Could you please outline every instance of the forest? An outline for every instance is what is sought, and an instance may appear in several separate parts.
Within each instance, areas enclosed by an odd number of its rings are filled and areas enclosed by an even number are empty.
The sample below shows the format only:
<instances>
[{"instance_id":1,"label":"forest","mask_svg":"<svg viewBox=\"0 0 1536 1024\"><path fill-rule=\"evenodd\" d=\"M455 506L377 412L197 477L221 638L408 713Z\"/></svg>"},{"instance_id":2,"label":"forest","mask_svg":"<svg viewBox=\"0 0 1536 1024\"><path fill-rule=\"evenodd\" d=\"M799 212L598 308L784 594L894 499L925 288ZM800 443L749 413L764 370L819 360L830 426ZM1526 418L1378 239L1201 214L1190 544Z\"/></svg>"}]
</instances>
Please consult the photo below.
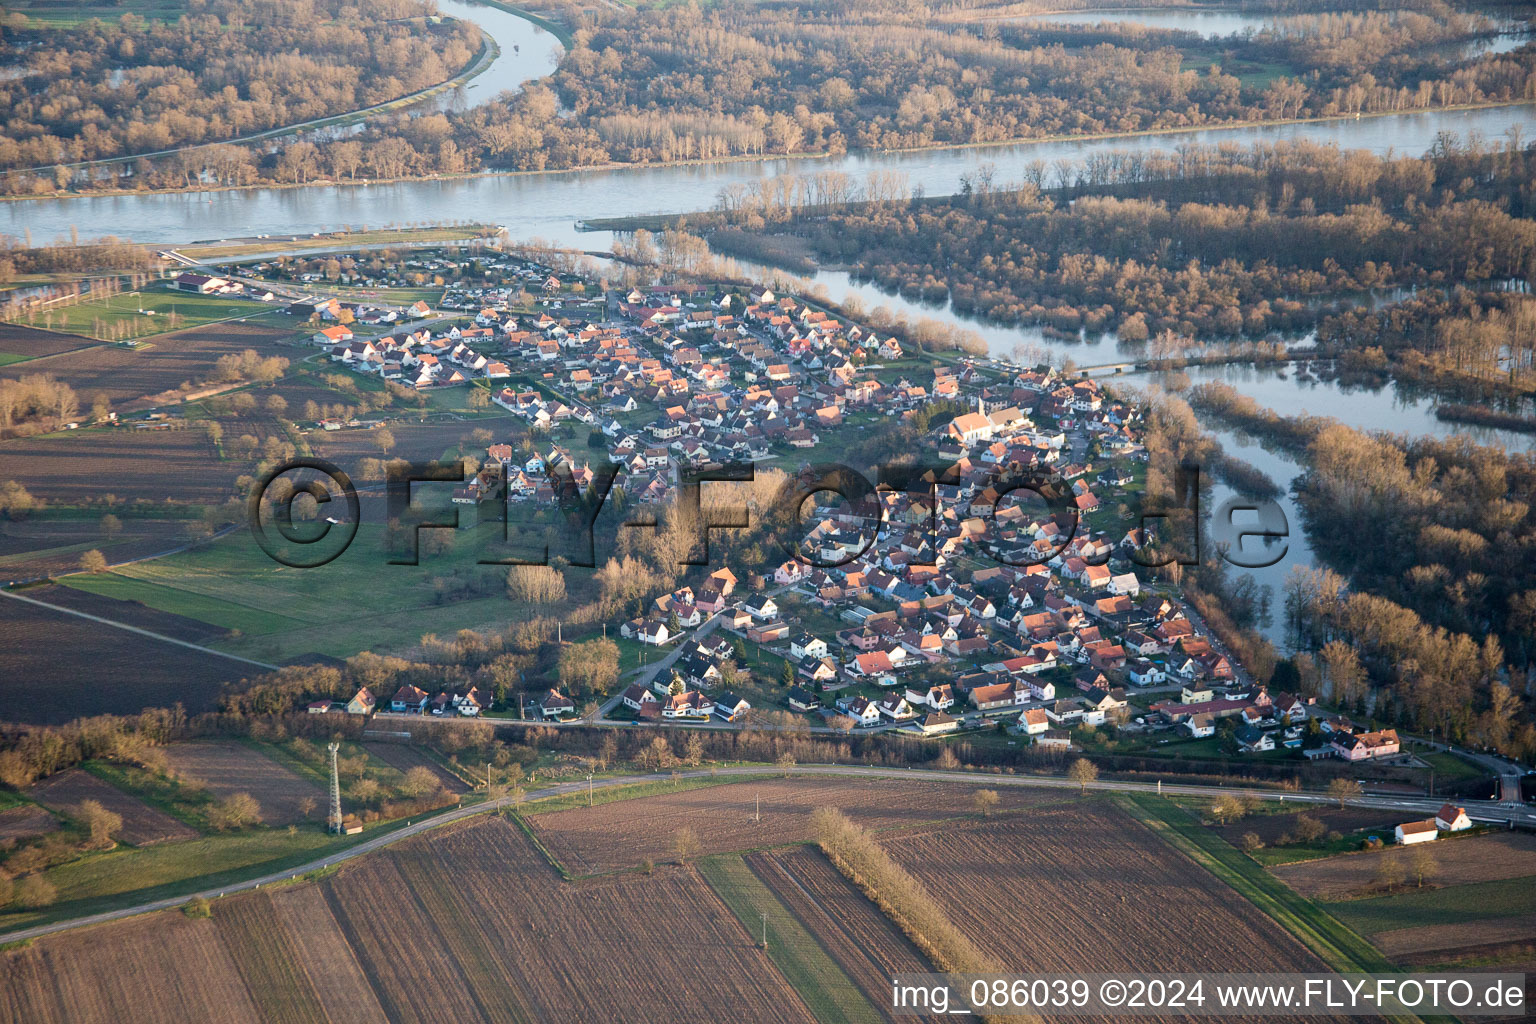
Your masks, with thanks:
<instances>
[{"instance_id":1,"label":"forest","mask_svg":"<svg viewBox=\"0 0 1536 1024\"><path fill-rule=\"evenodd\" d=\"M1521 714L1521 694L1536 662L1536 519L1530 514L1536 495L1536 457L1464 439L1362 433L1325 417L1276 414L1221 382L1209 382L1191 389L1188 400L1196 409L1301 457L1307 469L1294 486L1314 551L1333 568L1297 568L1285 586L1284 621L1304 678L1338 703L1422 730L1433 727L1456 742L1485 743L1512 752L1536 750L1536 729Z\"/></svg>"},{"instance_id":2,"label":"forest","mask_svg":"<svg viewBox=\"0 0 1536 1024\"><path fill-rule=\"evenodd\" d=\"M417 0L190 0L177 21L149 20L129 10L114 21L92 19L68 28L31 21L19 12L8 15L0 35L0 66L17 66L23 73L0 79L0 169L6 171L154 152L174 147L216 142L382 103L447 80L468 65L483 45L477 27L457 20L430 27L424 19L430 6ZM15 177L13 191L68 182L68 172ZM260 154L239 149L253 169Z\"/></svg>"},{"instance_id":3,"label":"forest","mask_svg":"<svg viewBox=\"0 0 1536 1024\"><path fill-rule=\"evenodd\" d=\"M1496 30L1493 21L1428 0L1381 12L1376 4L1270 5L1281 16L1266 31L1216 40L1132 25L1066 26L1001 19L1043 5L928 3L912 0L807 5L726 0L720 3L560 8L573 42L553 75L518 92L450 114L393 114L374 119L359 138L288 142L272 152L214 146L137 166L128 181L116 173L11 175L5 187L22 194L62 188L187 188L202 185L405 177L489 170L523 170L864 149L898 149L1398 111L1523 100L1536 96L1536 50L1468 55L1463 46ZM78 117L116 92L97 80L116 59L104 43L58 53L57 61L85 61L93 88L52 83L61 94L50 117ZM49 122L39 113L17 138L30 157L0 151L0 167L44 164ZM214 84L239 108L248 97L237 70L226 68ZM8 84L13 98L41 111L31 78ZM178 141L216 141L217 132L180 132ZM448 48L465 42L455 35L438 56L450 67ZM391 65L364 61L364 70L381 74ZM89 148L83 133L71 153Z\"/></svg>"},{"instance_id":4,"label":"forest","mask_svg":"<svg viewBox=\"0 0 1536 1024\"><path fill-rule=\"evenodd\" d=\"M1006 324L1037 323L1062 341L1113 330L1123 342L1148 342L1146 356L1163 357L1202 350L1202 344L1316 330L1323 354L1376 351L1418 376L1436 372L1529 387L1535 367L1532 302L1519 286L1536 275L1536 148L1513 138L1494 148L1444 138L1429 155L1392 159L1298 141L1242 150L1188 147L1171 154L1105 154L1082 164L1034 167L1028 181L1004 189L983 172L966 181L960 196L928 199L885 191L877 200L845 175L825 173L724 189L713 215L690 217L689 227L728 241L741 231L795 238L821 259L910 298L951 303L958 312ZM1420 291L1400 302L1369 303L1409 287Z\"/></svg>"}]
</instances>

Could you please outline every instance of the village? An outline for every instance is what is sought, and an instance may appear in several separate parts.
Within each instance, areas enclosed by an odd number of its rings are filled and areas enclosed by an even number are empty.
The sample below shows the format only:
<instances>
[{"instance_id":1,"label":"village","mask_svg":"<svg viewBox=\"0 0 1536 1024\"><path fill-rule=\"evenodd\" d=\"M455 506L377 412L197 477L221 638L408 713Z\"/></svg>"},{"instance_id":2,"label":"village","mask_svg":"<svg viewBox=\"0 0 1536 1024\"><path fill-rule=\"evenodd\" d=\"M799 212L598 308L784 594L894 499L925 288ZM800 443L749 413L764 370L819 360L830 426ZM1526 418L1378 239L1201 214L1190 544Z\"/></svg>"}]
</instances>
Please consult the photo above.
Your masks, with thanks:
<instances>
[{"instance_id":1,"label":"village","mask_svg":"<svg viewBox=\"0 0 1536 1024\"><path fill-rule=\"evenodd\" d=\"M1392 730L1372 730L1320 711L1311 699L1256 685L1170 584L1154 581L1137 556L1152 538L1130 511L1145 468L1141 410L1096 379L948 353L919 353L813 303L760 286L678 284L609 290L579 274L488 251L475 256L474 277L446 285L441 302L388 310L331 299L295 302L288 311L318 326L309 340L338 365L414 388L472 387L527 424L527 437L488 443L478 471L452 495L463 526L546 507L563 488L587 489L602 459L618 467L617 487L631 501L662 506L674 499L682 471L727 463L768 465L793 473L840 455L834 439L935 405L960 411L933 419L922 455L947 471L923 489L877 491L878 508L816 503L796 557L742 579L728 567L654 599L640 616L614 625L619 641L652 651L596 709L554 688L501 707L484 691L429 694L413 686L310 710L459 717L510 715L550 722L664 723L741 728L787 711L818 732L891 732L929 738L988 732L1059 755L1094 750L1107 734L1149 755L1198 750L1251 758L1390 762L1407 758ZM1021 473L1048 477L1060 488L1051 509L1032 508L1003 483ZM450 256L418 253L395 275L451 272L460 266Z\"/></svg>"}]
</instances>

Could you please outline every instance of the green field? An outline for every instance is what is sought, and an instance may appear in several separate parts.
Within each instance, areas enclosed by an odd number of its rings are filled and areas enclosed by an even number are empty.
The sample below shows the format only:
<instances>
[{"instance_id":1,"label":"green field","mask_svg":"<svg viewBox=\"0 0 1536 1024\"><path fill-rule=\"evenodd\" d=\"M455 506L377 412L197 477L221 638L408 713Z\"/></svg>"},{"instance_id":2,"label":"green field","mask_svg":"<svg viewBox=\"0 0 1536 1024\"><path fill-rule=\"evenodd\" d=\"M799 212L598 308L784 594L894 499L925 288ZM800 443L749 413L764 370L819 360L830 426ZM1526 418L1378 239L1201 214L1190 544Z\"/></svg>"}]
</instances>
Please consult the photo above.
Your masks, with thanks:
<instances>
[{"instance_id":1,"label":"green field","mask_svg":"<svg viewBox=\"0 0 1536 1024\"><path fill-rule=\"evenodd\" d=\"M88 338L102 337L106 340L147 337L235 317L268 312L272 308L264 304L245 300L195 295L154 288L136 292L126 292L105 298L56 308L49 314L35 313L17 322L46 327Z\"/></svg>"},{"instance_id":2,"label":"green field","mask_svg":"<svg viewBox=\"0 0 1536 1024\"><path fill-rule=\"evenodd\" d=\"M1536 886L1529 877L1448 886L1429 890L1409 889L1396 895L1330 904L1329 909L1332 914L1362 934L1371 935L1395 929L1443 924L1453 924L1516 916L1536 916Z\"/></svg>"},{"instance_id":3,"label":"green field","mask_svg":"<svg viewBox=\"0 0 1536 1024\"><path fill-rule=\"evenodd\" d=\"M0 366L4 366L26 361L33 357L20 353L0 352Z\"/></svg>"},{"instance_id":4,"label":"green field","mask_svg":"<svg viewBox=\"0 0 1536 1024\"><path fill-rule=\"evenodd\" d=\"M271 560L243 530L202 548L161 559L124 566L111 573L67 578L67 585L112 597L135 600L157 609L198 619L237 632L211 646L260 660L278 661L310 652L345 658L366 649L394 650L415 644L424 633L452 634L459 629L502 625L528 615L529 609L507 600L501 587L504 567L473 564L483 553L468 532L457 534L454 552L438 557L422 556L420 565L390 565L382 546L382 528L364 524L350 548L332 563L314 569L293 569ZM433 581L457 571L472 574L490 587L488 595L443 603L438 600ZM582 585L582 577L572 572L566 583L574 592Z\"/></svg>"},{"instance_id":5,"label":"green field","mask_svg":"<svg viewBox=\"0 0 1536 1024\"><path fill-rule=\"evenodd\" d=\"M121 0L117 3L47 4L24 2L7 5L13 10L25 15L29 20L57 28L72 27L94 18L107 22L115 22L128 12L152 20L174 21L187 13L186 4L170 0Z\"/></svg>"},{"instance_id":6,"label":"green field","mask_svg":"<svg viewBox=\"0 0 1536 1024\"><path fill-rule=\"evenodd\" d=\"M768 955L819 1020L831 1024L851 1024L880 1021L880 1015L820 944L736 854L707 858L697 863L698 870L751 936L759 940L766 930Z\"/></svg>"}]
</instances>

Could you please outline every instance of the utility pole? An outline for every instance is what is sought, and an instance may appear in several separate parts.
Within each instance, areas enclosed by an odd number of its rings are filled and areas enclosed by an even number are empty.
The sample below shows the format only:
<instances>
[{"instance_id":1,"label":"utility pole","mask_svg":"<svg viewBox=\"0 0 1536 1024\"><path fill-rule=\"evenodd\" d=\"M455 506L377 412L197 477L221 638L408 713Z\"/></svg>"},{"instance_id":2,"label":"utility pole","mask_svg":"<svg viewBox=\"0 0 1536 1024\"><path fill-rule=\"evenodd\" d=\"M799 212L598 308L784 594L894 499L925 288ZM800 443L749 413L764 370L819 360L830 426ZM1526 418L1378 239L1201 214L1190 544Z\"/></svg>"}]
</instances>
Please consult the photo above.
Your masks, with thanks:
<instances>
[{"instance_id":1,"label":"utility pole","mask_svg":"<svg viewBox=\"0 0 1536 1024\"><path fill-rule=\"evenodd\" d=\"M589 788L589 808L593 806L593 773L589 772L587 775L587 779Z\"/></svg>"},{"instance_id":2,"label":"utility pole","mask_svg":"<svg viewBox=\"0 0 1536 1024\"><path fill-rule=\"evenodd\" d=\"M766 932L766 912L759 912L762 920L762 935L761 946L765 951L768 947L768 942Z\"/></svg>"},{"instance_id":3,"label":"utility pole","mask_svg":"<svg viewBox=\"0 0 1536 1024\"><path fill-rule=\"evenodd\" d=\"M492 783L491 763L487 761L486 766L487 792L489 793Z\"/></svg>"},{"instance_id":4,"label":"utility pole","mask_svg":"<svg viewBox=\"0 0 1536 1024\"><path fill-rule=\"evenodd\" d=\"M338 759L339 743L334 741L327 746L330 757L330 806L328 816L328 830L334 833L341 834L343 830L343 822L340 793Z\"/></svg>"},{"instance_id":5,"label":"utility pole","mask_svg":"<svg viewBox=\"0 0 1536 1024\"><path fill-rule=\"evenodd\" d=\"M760 806L760 793L755 794L756 804L756 808L754 818L754 823L760 823L761 819Z\"/></svg>"}]
</instances>

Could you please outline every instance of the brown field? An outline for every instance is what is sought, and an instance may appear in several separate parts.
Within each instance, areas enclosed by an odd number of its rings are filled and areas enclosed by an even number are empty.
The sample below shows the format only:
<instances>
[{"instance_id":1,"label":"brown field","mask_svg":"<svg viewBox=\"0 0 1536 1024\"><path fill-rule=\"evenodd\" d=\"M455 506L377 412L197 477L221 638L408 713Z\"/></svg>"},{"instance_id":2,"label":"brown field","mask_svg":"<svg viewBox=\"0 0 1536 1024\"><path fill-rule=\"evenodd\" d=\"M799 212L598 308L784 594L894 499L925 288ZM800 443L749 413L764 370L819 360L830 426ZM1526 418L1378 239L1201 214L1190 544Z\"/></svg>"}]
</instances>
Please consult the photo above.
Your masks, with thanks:
<instances>
[{"instance_id":1,"label":"brown field","mask_svg":"<svg viewBox=\"0 0 1536 1024\"><path fill-rule=\"evenodd\" d=\"M1536 940L1536 922L1529 915L1398 929L1377 933L1371 937L1374 944L1394 960L1425 959L1415 954L1456 952L1459 956L1474 947L1509 944Z\"/></svg>"},{"instance_id":2,"label":"brown field","mask_svg":"<svg viewBox=\"0 0 1536 1024\"><path fill-rule=\"evenodd\" d=\"M81 556L87 549L101 550L110 563L152 556L185 542L185 525L183 521L120 516L123 531L115 538L104 537L98 520L50 519L45 516L0 523L0 580L23 580L78 570Z\"/></svg>"},{"instance_id":3,"label":"brown field","mask_svg":"<svg viewBox=\"0 0 1536 1024\"><path fill-rule=\"evenodd\" d=\"M516 826L498 818L483 817L453 825L348 865L323 881L216 900L212 920L193 920L174 910L115 924L43 937L27 948L0 953L0 1024L43 1024L122 1020L143 1024L298 1022L424 1024L486 1022L647 1020L760 1024L814 1024L815 1017L706 883L691 869L671 867L575 885L562 882Z\"/></svg>"},{"instance_id":4,"label":"brown field","mask_svg":"<svg viewBox=\"0 0 1536 1024\"><path fill-rule=\"evenodd\" d=\"M136 847L171 840L196 838L199 833L161 811L150 806L81 769L69 769L36 783L27 794L46 806L63 813L73 815L84 800L93 799L122 818L123 827L116 837Z\"/></svg>"},{"instance_id":5,"label":"brown field","mask_svg":"<svg viewBox=\"0 0 1536 1024\"><path fill-rule=\"evenodd\" d=\"M325 795L318 786L299 776L259 751L236 741L172 743L165 748L167 760L175 770L203 783L214 796L220 798L239 792L250 793L260 804L262 822L269 825L284 824L304 819L298 804L309 796L323 805Z\"/></svg>"},{"instance_id":6,"label":"brown field","mask_svg":"<svg viewBox=\"0 0 1536 1024\"><path fill-rule=\"evenodd\" d=\"M330 910L324 893L319 886L305 885L276 890L271 897L273 905L291 942L291 955L306 968L327 1020L332 1024L375 1024L386 1017L353 952Z\"/></svg>"},{"instance_id":7,"label":"brown field","mask_svg":"<svg viewBox=\"0 0 1536 1024\"><path fill-rule=\"evenodd\" d=\"M1255 832L1267 845L1275 845L1284 834L1294 831L1297 815L1303 813L1320 820L1328 830L1348 834L1354 831L1377 828L1384 829L1384 835L1388 838L1397 819L1390 811L1353 807L1340 809L1335 806L1310 806L1291 813L1263 813L1251 814L1239 821L1214 829L1233 846L1239 845L1244 833Z\"/></svg>"},{"instance_id":8,"label":"brown field","mask_svg":"<svg viewBox=\"0 0 1536 1024\"><path fill-rule=\"evenodd\" d=\"M1435 887L1524 877L1536 875L1536 834L1502 832L1433 843L1429 847L1438 865L1436 876L1430 884ZM1344 899L1373 887L1382 858L1401 852L1389 848L1379 851L1344 855L1275 867L1271 871L1293 888L1310 898L1328 900Z\"/></svg>"},{"instance_id":9,"label":"brown field","mask_svg":"<svg viewBox=\"0 0 1536 1024\"><path fill-rule=\"evenodd\" d=\"M627 802L537 814L530 819L546 849L574 874L592 874L636 866L646 859L660 861L671 857L676 830L688 826L698 835L705 854L802 842L810 839L809 815L817 806L838 806L860 825L876 830L916 825L968 813L971 789L944 783L911 783L889 779L858 780L801 778L764 780L691 790L645 799L646 813L638 816ZM1038 791L1004 788L1001 807L1029 806L1048 798ZM758 797L761 801L761 822L753 820Z\"/></svg>"},{"instance_id":10,"label":"brown field","mask_svg":"<svg viewBox=\"0 0 1536 1024\"><path fill-rule=\"evenodd\" d=\"M389 1018L396 1021L615 1020L811 1022L814 1018L770 961L702 879L690 869L666 867L651 875L629 874L578 885L563 883L513 825L499 819L483 819L400 845L364 869L346 869L322 883L331 906Z\"/></svg>"},{"instance_id":11,"label":"brown field","mask_svg":"<svg viewBox=\"0 0 1536 1024\"><path fill-rule=\"evenodd\" d=\"M100 927L63 932L25 948L0 953L0 1022L7 1024L78 1024L89 1021L244 1024L261 1024L262 1019L232 958L219 938L216 920L192 919L175 910Z\"/></svg>"},{"instance_id":12,"label":"brown field","mask_svg":"<svg viewBox=\"0 0 1536 1024\"><path fill-rule=\"evenodd\" d=\"M478 447L480 457L484 457L483 444L478 445L468 439L475 429L483 427L493 431L499 439L520 436L522 420L508 415L468 421L449 420L424 423L394 422L388 425L397 442L389 455L420 460L438 459L449 449L464 445L473 453ZM381 454L371 432L363 429L346 429L335 431L311 431L307 436L317 455L350 468L363 458L379 458Z\"/></svg>"},{"instance_id":13,"label":"brown field","mask_svg":"<svg viewBox=\"0 0 1536 1024\"><path fill-rule=\"evenodd\" d=\"M895 975L906 973L933 973L935 968L900 930L816 850L803 847L748 855L746 862L858 987L874 1007L883 1011L890 1003L890 982Z\"/></svg>"},{"instance_id":14,"label":"brown field","mask_svg":"<svg viewBox=\"0 0 1536 1024\"><path fill-rule=\"evenodd\" d=\"M97 393L105 393L118 413L137 411L160 403L153 400L159 394L206 378L219 357L252 348L265 355L277 355L292 359L307 353L275 343L291 336L293 332L253 323L224 322L154 337L146 348L136 350L115 346L97 346L0 368L0 377L46 372L74 388L86 408Z\"/></svg>"},{"instance_id":15,"label":"brown field","mask_svg":"<svg viewBox=\"0 0 1536 1024\"><path fill-rule=\"evenodd\" d=\"M199 620L149 607L141 602L114 598L62 585L28 588L27 595L60 607L83 612L192 643L208 644L228 636L228 630ZM238 663L231 663L232 667L238 668Z\"/></svg>"},{"instance_id":16,"label":"brown field","mask_svg":"<svg viewBox=\"0 0 1536 1024\"><path fill-rule=\"evenodd\" d=\"M34 805L26 805L6 809L0 812L0 841L28 839L60 829L58 821L44 808Z\"/></svg>"},{"instance_id":17,"label":"brown field","mask_svg":"<svg viewBox=\"0 0 1536 1024\"><path fill-rule=\"evenodd\" d=\"M647 1020L811 1024L815 1016L736 917L692 867L675 865L564 882L514 822L487 815L460 821L345 864L323 879L216 900L212 920L192 920L175 910L42 938L26 948L0 952L0 1024L119 1020L156 1024L328 1021L332 1024ZM1021 969L1040 972L1321 969L1317 961L1268 918L1106 801L1015 802L995 817L920 823L887 805L940 804L928 787L863 787L837 779L810 785L763 784L779 835L803 830L804 807L839 802L869 825L893 825L881 842L928 886L971 940ZM745 861L877 1007L886 1005L890 975L931 969L917 949L816 851L802 847L748 853ZM587 817L677 820L683 796L708 797L719 816L750 783L591 808ZM556 832L538 822L544 835L602 837L570 825ZM963 807L965 789L949 785L944 806ZM736 831L742 846L760 839Z\"/></svg>"},{"instance_id":18,"label":"brown field","mask_svg":"<svg viewBox=\"0 0 1536 1024\"><path fill-rule=\"evenodd\" d=\"M424 765L433 771L448 793L461 794L469 791L469 787L459 778L439 765L417 747L404 744L380 742L362 744L368 753L394 768L403 774L415 767Z\"/></svg>"},{"instance_id":19,"label":"brown field","mask_svg":"<svg viewBox=\"0 0 1536 1024\"><path fill-rule=\"evenodd\" d=\"M98 344L82 337L9 323L0 323L0 353L23 355L33 359L58 354ZM33 364L35 372L49 372L45 362ZM10 363L9 367L18 368L28 364Z\"/></svg>"},{"instance_id":20,"label":"brown field","mask_svg":"<svg viewBox=\"0 0 1536 1024\"><path fill-rule=\"evenodd\" d=\"M1107 802L1092 800L984 820L957 821L885 836L881 844L948 908L951 921L983 951L995 953L1010 968L1041 973L1225 971L1303 971L1323 969L1323 964L1279 926L1220 881L1166 845L1142 825Z\"/></svg>"},{"instance_id":21,"label":"brown field","mask_svg":"<svg viewBox=\"0 0 1536 1024\"><path fill-rule=\"evenodd\" d=\"M135 714L147 707L167 706L179 700L192 713L214 709L223 684L258 672L255 667L102 625L71 615L0 597L0 662L7 670L0 674L0 699L8 720L38 724L55 724L83 716L102 714ZM39 682L47 685L45 698L39 695Z\"/></svg>"},{"instance_id":22,"label":"brown field","mask_svg":"<svg viewBox=\"0 0 1536 1024\"><path fill-rule=\"evenodd\" d=\"M93 500L108 492L121 499L217 503L232 496L235 479L251 467L246 463L218 458L206 433L200 429L142 430L114 427L0 441L0 462L5 465L5 478L19 481L35 496L71 504Z\"/></svg>"}]
</instances>

